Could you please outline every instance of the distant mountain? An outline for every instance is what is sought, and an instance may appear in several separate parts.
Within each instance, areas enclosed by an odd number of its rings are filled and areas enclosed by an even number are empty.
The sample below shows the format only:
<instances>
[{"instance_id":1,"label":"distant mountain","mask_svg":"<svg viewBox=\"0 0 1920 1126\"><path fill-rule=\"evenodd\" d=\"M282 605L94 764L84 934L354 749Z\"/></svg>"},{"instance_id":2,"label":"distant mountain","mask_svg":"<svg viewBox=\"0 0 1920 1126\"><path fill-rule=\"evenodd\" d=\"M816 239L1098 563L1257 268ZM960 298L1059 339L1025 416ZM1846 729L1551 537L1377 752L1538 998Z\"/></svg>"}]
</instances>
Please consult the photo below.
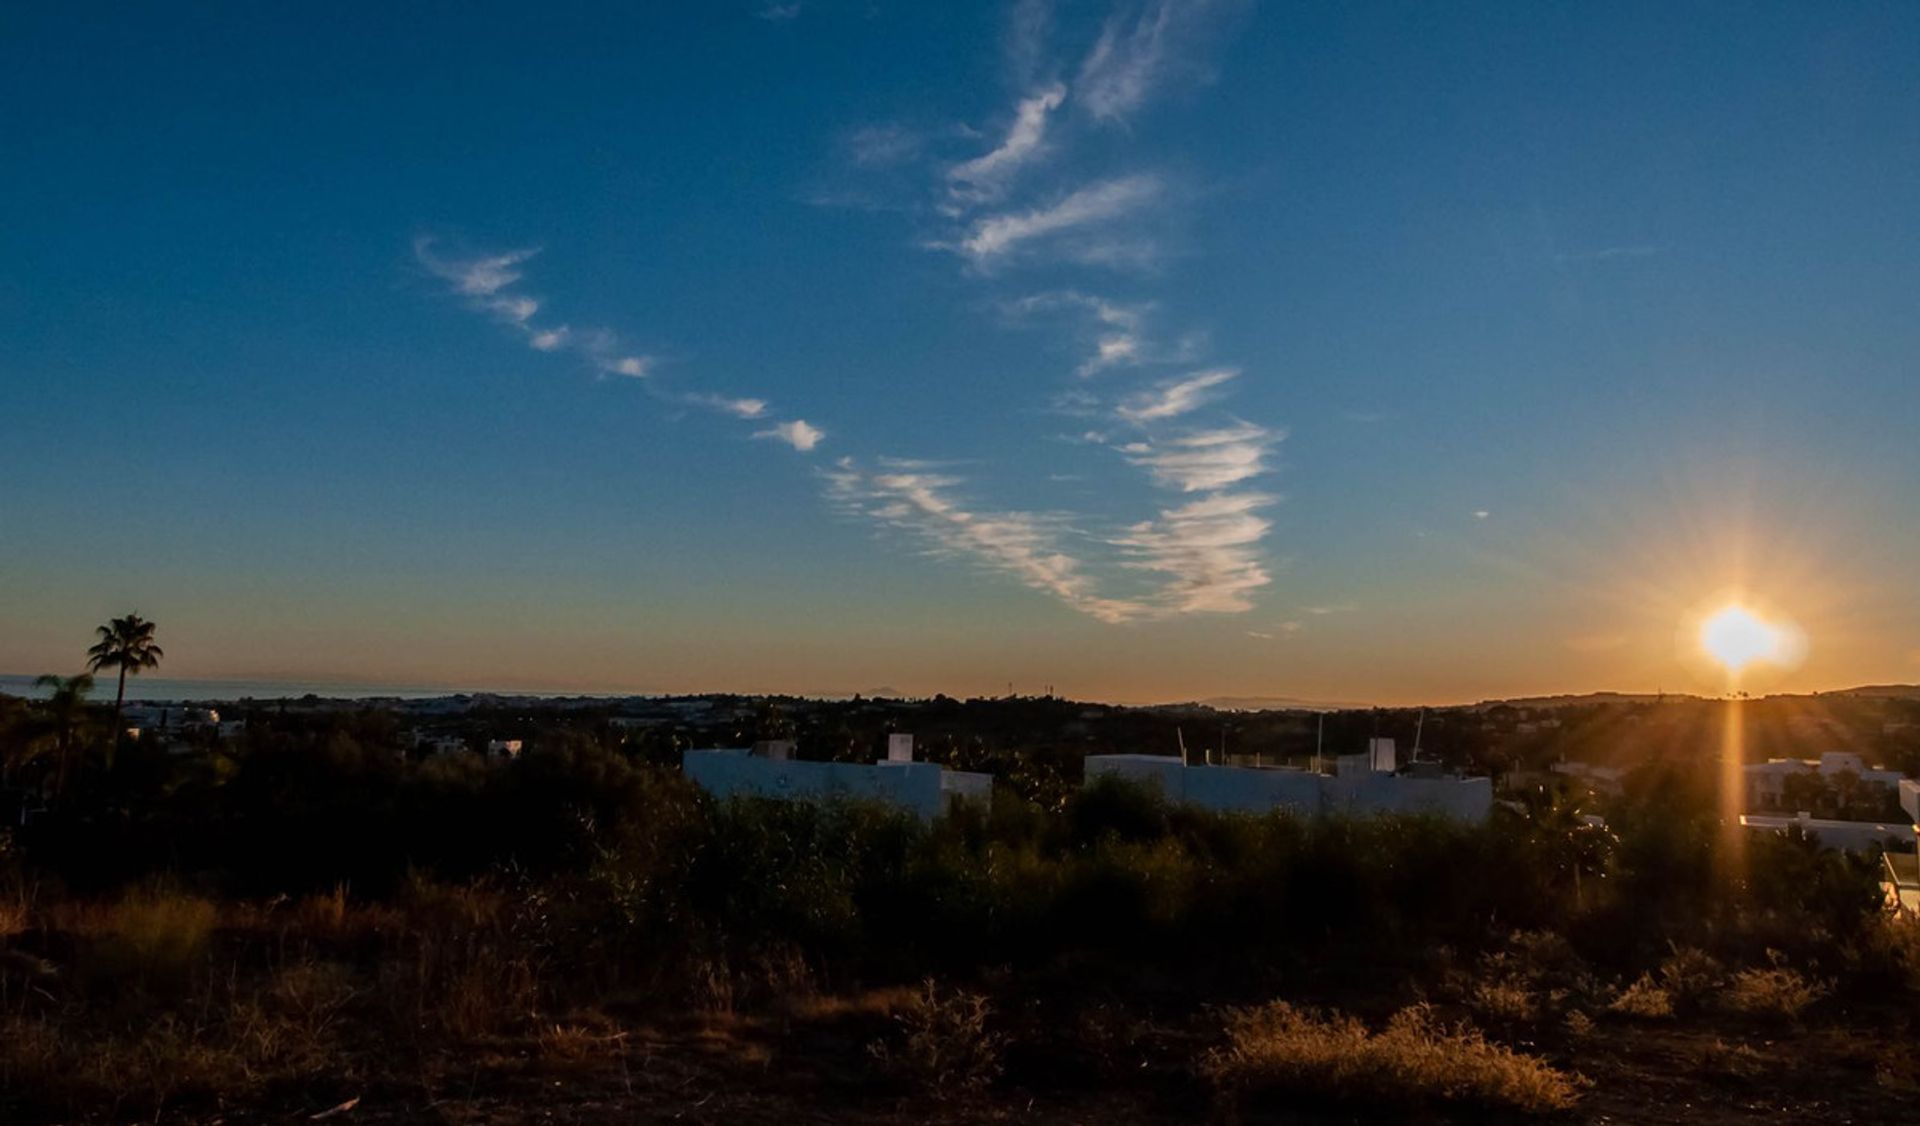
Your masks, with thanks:
<instances>
[{"instance_id":1,"label":"distant mountain","mask_svg":"<svg viewBox=\"0 0 1920 1126\"><path fill-rule=\"evenodd\" d=\"M1469 707L1479 710L1501 706L1520 708L1549 708L1600 705L1628 705L1690 702L1704 697L1681 693L1639 693L1593 692L1594 693L1508 698L1482 701Z\"/></svg>"},{"instance_id":2,"label":"distant mountain","mask_svg":"<svg viewBox=\"0 0 1920 1126\"><path fill-rule=\"evenodd\" d=\"M1822 693L1819 695L1880 698L1920 699L1920 685L1908 684L1880 685L1863 686Z\"/></svg>"},{"instance_id":3,"label":"distant mountain","mask_svg":"<svg viewBox=\"0 0 1920 1126\"><path fill-rule=\"evenodd\" d=\"M1164 707L1199 706L1221 711L1321 711L1362 710L1372 707L1370 703L1347 701L1321 701L1289 697L1213 697L1182 704L1159 705Z\"/></svg>"}]
</instances>

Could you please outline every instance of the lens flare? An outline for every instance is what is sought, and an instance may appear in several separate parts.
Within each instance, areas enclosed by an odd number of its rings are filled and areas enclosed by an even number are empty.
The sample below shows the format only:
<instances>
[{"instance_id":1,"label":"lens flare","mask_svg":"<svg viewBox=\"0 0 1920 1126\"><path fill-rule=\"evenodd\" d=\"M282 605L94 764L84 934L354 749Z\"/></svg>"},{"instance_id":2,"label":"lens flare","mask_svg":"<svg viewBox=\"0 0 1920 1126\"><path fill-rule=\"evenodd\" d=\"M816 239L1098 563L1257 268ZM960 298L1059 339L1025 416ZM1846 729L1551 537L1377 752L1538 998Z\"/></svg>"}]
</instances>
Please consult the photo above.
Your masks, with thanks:
<instances>
[{"instance_id":1,"label":"lens flare","mask_svg":"<svg viewBox=\"0 0 1920 1126\"><path fill-rule=\"evenodd\" d=\"M1699 640L1703 649L1733 674L1756 662L1781 663L1787 655L1788 639L1786 631L1766 622L1742 606L1730 605L1709 616L1700 627Z\"/></svg>"}]
</instances>

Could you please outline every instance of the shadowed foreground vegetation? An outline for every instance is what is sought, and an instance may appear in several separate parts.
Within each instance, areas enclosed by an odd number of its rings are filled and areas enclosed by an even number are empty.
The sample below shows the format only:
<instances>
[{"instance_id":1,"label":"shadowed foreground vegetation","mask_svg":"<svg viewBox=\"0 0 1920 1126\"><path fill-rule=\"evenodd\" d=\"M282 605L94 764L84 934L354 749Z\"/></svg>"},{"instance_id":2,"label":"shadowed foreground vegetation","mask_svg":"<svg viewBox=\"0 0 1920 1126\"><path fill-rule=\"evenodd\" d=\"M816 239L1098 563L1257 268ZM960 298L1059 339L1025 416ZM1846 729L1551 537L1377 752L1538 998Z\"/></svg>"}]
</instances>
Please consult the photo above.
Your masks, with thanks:
<instances>
[{"instance_id":1,"label":"shadowed foreground vegetation","mask_svg":"<svg viewBox=\"0 0 1920 1126\"><path fill-rule=\"evenodd\" d=\"M371 750L346 726L256 735L230 753L159 771L133 753L83 796L5 837L0 860L0 1111L11 1120L240 1117L321 1111L356 1098L355 1117L487 1119L486 1101L582 1099L579 1118L700 1110L710 1120L773 1118L792 1105L834 1106L852 1117L975 1117L999 1106L1127 1121L1222 1113L1584 1113L1643 1096L1635 1068L1698 1084L1774 1068L1748 1041L1787 1044L1805 1060L1842 1058L1848 1111L1864 1121L1914 1093L1912 1068L1884 1046L1911 1036L1920 940L1884 915L1872 864L1796 841L1755 837L1728 857L1703 777L1670 768L1638 781L1601 832L1550 806L1475 829L1422 818L1304 819L1201 814L1118 784L1074 793L1056 813L1002 790L990 813L967 808L929 825L864 806L710 802L672 770L560 733L506 764L456 756L412 764ZM1648 1044L1677 1055L1657 1064L1634 1055Z\"/></svg>"}]
</instances>

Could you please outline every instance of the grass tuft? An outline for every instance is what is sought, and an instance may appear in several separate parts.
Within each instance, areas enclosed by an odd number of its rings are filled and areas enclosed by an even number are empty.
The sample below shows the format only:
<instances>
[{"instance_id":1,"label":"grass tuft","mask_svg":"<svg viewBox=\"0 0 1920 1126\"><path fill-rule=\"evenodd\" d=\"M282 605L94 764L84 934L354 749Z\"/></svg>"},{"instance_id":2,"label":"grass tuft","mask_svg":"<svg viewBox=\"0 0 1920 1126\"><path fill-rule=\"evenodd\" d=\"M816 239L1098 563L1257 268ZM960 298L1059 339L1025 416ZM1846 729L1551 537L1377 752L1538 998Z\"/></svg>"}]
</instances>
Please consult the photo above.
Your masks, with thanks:
<instances>
[{"instance_id":1,"label":"grass tuft","mask_svg":"<svg viewBox=\"0 0 1920 1126\"><path fill-rule=\"evenodd\" d=\"M1537 1113L1565 1110L1575 1104L1582 1081L1538 1059L1493 1043L1468 1025L1445 1025L1425 1004L1401 1010L1379 1033L1371 1033L1358 1019L1335 1013L1320 1015L1277 1001L1261 1006L1228 1011L1226 1043L1203 1058L1202 1072L1222 1095L1237 1102L1289 1095L1379 1107L1411 1108L1450 1103Z\"/></svg>"},{"instance_id":2,"label":"grass tuft","mask_svg":"<svg viewBox=\"0 0 1920 1126\"><path fill-rule=\"evenodd\" d=\"M1000 1073L1004 1039L986 1027L992 1008L984 996L963 990L942 993L930 979L895 1016L901 1034L896 1040L875 1042L868 1049L878 1070L896 1079L909 1082L934 1099L955 1100L979 1095Z\"/></svg>"},{"instance_id":3,"label":"grass tuft","mask_svg":"<svg viewBox=\"0 0 1920 1126\"><path fill-rule=\"evenodd\" d=\"M1459 1103L1526 1113L1564 1111L1575 1104L1582 1081L1542 1061L1489 1041L1469 1024L1443 1024L1425 1004L1404 1009L1376 1033L1350 1015L1315 1015L1281 1001L1227 1012L1227 1043L1207 1054L1199 1068L1216 1090L1235 1102L1287 1094L1378 1107L1425 1107L1439 1103Z\"/></svg>"},{"instance_id":4,"label":"grass tuft","mask_svg":"<svg viewBox=\"0 0 1920 1126\"><path fill-rule=\"evenodd\" d=\"M1798 1019L1808 1008L1831 992L1831 983L1815 981L1787 965L1777 952L1770 952L1771 966L1742 970L1732 976L1720 998L1721 1004L1730 1011L1747 1016Z\"/></svg>"}]
</instances>

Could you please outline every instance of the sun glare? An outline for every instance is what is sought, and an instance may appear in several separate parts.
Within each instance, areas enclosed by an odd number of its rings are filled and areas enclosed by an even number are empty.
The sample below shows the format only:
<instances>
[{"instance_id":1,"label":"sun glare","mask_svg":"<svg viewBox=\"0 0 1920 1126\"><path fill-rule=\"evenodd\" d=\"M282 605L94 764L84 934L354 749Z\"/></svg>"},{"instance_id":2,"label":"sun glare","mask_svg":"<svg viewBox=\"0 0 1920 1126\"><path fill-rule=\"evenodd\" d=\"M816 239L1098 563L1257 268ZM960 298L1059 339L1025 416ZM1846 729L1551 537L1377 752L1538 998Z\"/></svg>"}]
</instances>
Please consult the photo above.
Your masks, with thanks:
<instances>
[{"instance_id":1,"label":"sun glare","mask_svg":"<svg viewBox=\"0 0 1920 1126\"><path fill-rule=\"evenodd\" d=\"M1787 647L1787 638L1783 630L1764 621L1741 605L1730 605L1709 616L1700 627L1700 643L1705 651L1732 673L1737 673L1755 661L1777 662L1781 660Z\"/></svg>"}]
</instances>

